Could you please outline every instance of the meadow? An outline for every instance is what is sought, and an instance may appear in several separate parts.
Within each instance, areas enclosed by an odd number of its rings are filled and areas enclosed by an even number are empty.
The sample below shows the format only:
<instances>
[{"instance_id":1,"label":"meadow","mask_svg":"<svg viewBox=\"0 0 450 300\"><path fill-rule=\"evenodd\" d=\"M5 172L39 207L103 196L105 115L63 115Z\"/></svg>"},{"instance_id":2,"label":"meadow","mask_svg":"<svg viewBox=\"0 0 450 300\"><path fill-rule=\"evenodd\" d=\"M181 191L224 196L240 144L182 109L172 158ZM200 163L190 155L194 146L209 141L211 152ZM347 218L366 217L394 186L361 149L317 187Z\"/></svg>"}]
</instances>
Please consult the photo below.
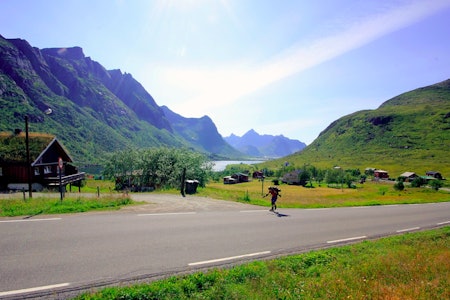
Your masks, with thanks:
<instances>
[{"instance_id":1,"label":"meadow","mask_svg":"<svg viewBox=\"0 0 450 300\"><path fill-rule=\"evenodd\" d=\"M415 188L407 187L402 191L396 191L393 187L393 181L383 181L375 182L369 181L363 184L356 184L355 188L348 188L345 186L336 185L330 188L325 184L318 185L316 182L312 187L305 187L294 185L281 184L277 186L281 191L281 196L276 204L280 208L312 208L358 206L424 203L439 202L445 202L450 201L450 192L445 189L435 191L427 187ZM265 197L268 187L274 184L269 180L262 181L254 180L253 181L236 184L224 184L220 182L211 182L204 188L199 188L196 195L201 196L205 196L217 199L237 201L257 205L266 206L270 206L270 197Z\"/></svg>"}]
</instances>

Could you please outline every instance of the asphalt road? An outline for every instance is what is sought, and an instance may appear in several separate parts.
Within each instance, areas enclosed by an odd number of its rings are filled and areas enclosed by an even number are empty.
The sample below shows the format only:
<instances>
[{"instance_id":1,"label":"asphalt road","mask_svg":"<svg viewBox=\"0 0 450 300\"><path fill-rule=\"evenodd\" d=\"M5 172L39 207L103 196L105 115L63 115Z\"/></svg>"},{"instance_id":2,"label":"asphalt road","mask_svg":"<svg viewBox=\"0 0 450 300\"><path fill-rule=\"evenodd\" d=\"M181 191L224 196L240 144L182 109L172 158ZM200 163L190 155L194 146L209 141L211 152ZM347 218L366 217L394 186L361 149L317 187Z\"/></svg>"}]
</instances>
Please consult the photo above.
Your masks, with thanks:
<instances>
[{"instance_id":1,"label":"asphalt road","mask_svg":"<svg viewBox=\"0 0 450 300\"><path fill-rule=\"evenodd\" d=\"M279 209L278 215L265 208L205 198L144 194L137 197L150 203L144 205L130 207L117 212L88 213L67 215L37 216L29 218L0 218L0 298L44 297L61 299L85 289L112 284L163 277L170 274L188 272L209 267L234 264L253 259L262 259L401 233L442 226L450 224L450 203L442 203L418 205L401 205L324 209Z\"/></svg>"}]
</instances>

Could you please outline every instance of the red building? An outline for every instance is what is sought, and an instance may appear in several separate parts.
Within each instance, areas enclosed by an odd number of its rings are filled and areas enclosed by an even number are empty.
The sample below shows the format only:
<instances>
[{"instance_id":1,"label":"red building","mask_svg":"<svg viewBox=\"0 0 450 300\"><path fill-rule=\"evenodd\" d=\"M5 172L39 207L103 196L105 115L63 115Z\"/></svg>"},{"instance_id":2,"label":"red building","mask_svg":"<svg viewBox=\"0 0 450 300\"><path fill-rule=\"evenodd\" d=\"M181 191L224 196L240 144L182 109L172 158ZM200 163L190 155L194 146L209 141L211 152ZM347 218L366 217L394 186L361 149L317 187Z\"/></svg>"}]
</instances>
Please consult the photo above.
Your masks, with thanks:
<instances>
[{"instance_id":1,"label":"red building","mask_svg":"<svg viewBox=\"0 0 450 300\"><path fill-rule=\"evenodd\" d=\"M30 164L27 163L26 138L25 133L19 133L15 134L2 132L0 135L0 190L28 190L29 176L30 172L31 178L32 190L39 191L44 188L55 187L59 187L60 183L64 187L68 184L79 183L84 179L85 173L81 172L73 165L73 161L68 153L60 143L53 135L38 133L29 133L29 150ZM61 180L59 175L61 171Z\"/></svg>"},{"instance_id":2,"label":"red building","mask_svg":"<svg viewBox=\"0 0 450 300\"><path fill-rule=\"evenodd\" d=\"M389 177L389 176L388 172L383 170L378 170L378 169L374 171L374 176L375 178L384 179L388 179Z\"/></svg>"}]
</instances>

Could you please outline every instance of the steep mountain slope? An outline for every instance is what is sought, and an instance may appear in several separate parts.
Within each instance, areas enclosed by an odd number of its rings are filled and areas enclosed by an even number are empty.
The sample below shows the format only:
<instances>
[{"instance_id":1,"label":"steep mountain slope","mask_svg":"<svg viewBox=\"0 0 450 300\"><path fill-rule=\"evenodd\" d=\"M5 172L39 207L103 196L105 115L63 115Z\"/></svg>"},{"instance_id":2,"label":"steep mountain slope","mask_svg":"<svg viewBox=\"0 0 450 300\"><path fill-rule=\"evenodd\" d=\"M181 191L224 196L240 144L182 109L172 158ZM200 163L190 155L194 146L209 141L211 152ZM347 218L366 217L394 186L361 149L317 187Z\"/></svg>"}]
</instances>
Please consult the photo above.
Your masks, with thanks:
<instances>
[{"instance_id":1,"label":"steep mountain slope","mask_svg":"<svg viewBox=\"0 0 450 300\"><path fill-rule=\"evenodd\" d=\"M380 168L389 171L391 177L395 177L406 171L411 171L422 174L430 170L441 171L446 177L450 177L450 79L437 84L421 88L402 94L383 103L378 109L361 111L345 116L331 123L319 136L316 140L302 151L271 163L273 166L282 165L284 161L288 161L298 166L309 164L323 168L339 166L345 169L358 168L362 170L368 167Z\"/></svg>"},{"instance_id":2,"label":"steep mountain slope","mask_svg":"<svg viewBox=\"0 0 450 300\"><path fill-rule=\"evenodd\" d=\"M231 157L243 157L244 155L230 146L221 136L218 132L216 127L212 120L209 117L205 116L201 118L187 118L175 113L165 106L161 106L162 110L169 121L175 133L193 145L197 145L196 150L211 153L213 158L222 159L226 156Z\"/></svg>"},{"instance_id":3,"label":"steep mountain slope","mask_svg":"<svg viewBox=\"0 0 450 300\"><path fill-rule=\"evenodd\" d=\"M133 147L151 147L156 146L189 147L201 150L212 148L209 145L197 144L204 141L184 139L182 135L175 134L163 111L156 103L149 93L129 74L124 74L119 70L108 70L85 55L80 47L64 48L36 49L23 39L5 39L0 35L0 131L13 131L17 128L24 129L24 117L28 114L30 122L29 131L52 133L67 147L77 163L84 164L99 162L110 152ZM214 131L216 126L211 122L208 126ZM220 152L223 156L227 156L226 149ZM216 131L215 139L222 138ZM229 147L230 153L234 155L235 151ZM203 122L203 120L190 120L194 122ZM46 114L50 108L52 113ZM209 137L213 136L213 131Z\"/></svg>"},{"instance_id":4,"label":"steep mountain slope","mask_svg":"<svg viewBox=\"0 0 450 300\"><path fill-rule=\"evenodd\" d=\"M306 147L306 144L299 141L287 138L282 135L275 136L271 135L261 135L252 129L240 137L233 134L224 138L232 146L242 152L254 157L282 157L301 150Z\"/></svg>"}]
</instances>

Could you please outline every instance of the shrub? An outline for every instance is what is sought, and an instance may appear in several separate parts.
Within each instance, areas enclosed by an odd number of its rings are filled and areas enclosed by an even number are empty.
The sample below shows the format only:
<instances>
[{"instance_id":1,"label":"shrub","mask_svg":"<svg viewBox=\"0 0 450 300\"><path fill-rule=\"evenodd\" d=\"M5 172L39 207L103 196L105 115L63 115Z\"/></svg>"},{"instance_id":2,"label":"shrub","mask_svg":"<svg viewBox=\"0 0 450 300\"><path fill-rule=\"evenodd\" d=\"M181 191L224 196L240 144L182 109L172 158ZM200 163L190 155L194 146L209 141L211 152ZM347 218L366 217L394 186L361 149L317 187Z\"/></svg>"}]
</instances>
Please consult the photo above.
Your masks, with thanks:
<instances>
[{"instance_id":1,"label":"shrub","mask_svg":"<svg viewBox=\"0 0 450 300\"><path fill-rule=\"evenodd\" d=\"M429 184L432 188L434 190L438 191L443 185L442 181L438 180L431 180Z\"/></svg>"},{"instance_id":2,"label":"shrub","mask_svg":"<svg viewBox=\"0 0 450 300\"><path fill-rule=\"evenodd\" d=\"M411 187L420 187L426 183L425 180L420 177L416 177L411 183Z\"/></svg>"},{"instance_id":3,"label":"shrub","mask_svg":"<svg viewBox=\"0 0 450 300\"><path fill-rule=\"evenodd\" d=\"M399 181L395 183L393 187L394 187L395 190L399 191L403 191L404 189L404 185L403 181Z\"/></svg>"}]
</instances>

